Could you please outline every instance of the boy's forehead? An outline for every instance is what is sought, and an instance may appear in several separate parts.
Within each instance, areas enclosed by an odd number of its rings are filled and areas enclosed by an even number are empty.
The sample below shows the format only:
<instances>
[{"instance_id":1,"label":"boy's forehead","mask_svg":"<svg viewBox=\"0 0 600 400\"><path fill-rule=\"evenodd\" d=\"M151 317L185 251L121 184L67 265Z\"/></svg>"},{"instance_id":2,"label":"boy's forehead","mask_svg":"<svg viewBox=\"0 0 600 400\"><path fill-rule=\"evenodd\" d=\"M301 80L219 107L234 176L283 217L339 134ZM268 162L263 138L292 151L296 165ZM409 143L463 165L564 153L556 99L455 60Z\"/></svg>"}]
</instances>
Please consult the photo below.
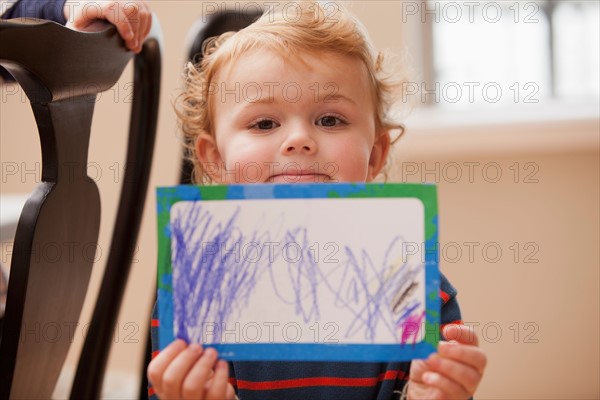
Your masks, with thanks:
<instances>
[{"instance_id":1,"label":"boy's forehead","mask_svg":"<svg viewBox=\"0 0 600 400\"><path fill-rule=\"evenodd\" d=\"M327 51L315 52L295 53L291 51L287 54L281 54L277 51L267 48L258 48L246 52L229 60L216 74L215 81L221 81L234 83L253 82L261 84L271 82L279 82L283 80L298 81L311 81L315 82L324 81L331 82L346 81L358 84L368 84L368 71L362 62L356 58ZM360 78L357 83L356 78Z\"/></svg>"}]
</instances>

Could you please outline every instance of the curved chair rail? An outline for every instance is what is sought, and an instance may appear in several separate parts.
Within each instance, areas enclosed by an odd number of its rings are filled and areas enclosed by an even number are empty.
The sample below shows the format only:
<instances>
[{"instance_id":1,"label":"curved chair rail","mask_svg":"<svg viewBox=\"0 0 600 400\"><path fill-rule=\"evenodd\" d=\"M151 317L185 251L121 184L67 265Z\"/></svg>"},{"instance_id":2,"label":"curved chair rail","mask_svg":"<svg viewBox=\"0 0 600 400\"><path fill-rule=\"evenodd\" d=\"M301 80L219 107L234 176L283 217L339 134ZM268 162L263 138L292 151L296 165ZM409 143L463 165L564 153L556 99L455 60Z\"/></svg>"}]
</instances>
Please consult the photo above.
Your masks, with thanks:
<instances>
[{"instance_id":1,"label":"curved chair rail","mask_svg":"<svg viewBox=\"0 0 600 400\"><path fill-rule=\"evenodd\" d=\"M53 326L63 330L76 326L88 288L100 224L100 197L95 182L87 176L87 159L93 110L97 93L108 89L116 83L132 55L124 46L114 27L91 33L76 32L50 21L17 19L0 21L0 63L14 76L29 98L38 128L42 153L42 181L25 204L16 229L5 317L0 348L0 398L50 398L70 346L72 337L64 333L53 340L40 338L38 333ZM111 247L99 297L84 348L72 394L74 398L98 398L113 330L129 270L129 264L137 239L153 153L160 85L160 46L156 37L151 37L144 45L143 52L135 57L135 84L125 176ZM40 250L50 243L56 246L91 246L92 257L86 257L86 252L67 252L68 256L55 259L40 255ZM80 397L81 385L86 385L89 396ZM85 369L91 374L83 379L80 375Z\"/></svg>"},{"instance_id":2,"label":"curved chair rail","mask_svg":"<svg viewBox=\"0 0 600 400\"><path fill-rule=\"evenodd\" d=\"M123 295L125 290L143 213L143 205L145 200L151 169L157 122L160 90L162 33L157 17L153 15L153 27L143 46L142 52L135 56L134 69L134 89L124 181L106 268L87 338L79 362L70 399L96 399L100 397L104 372Z\"/></svg>"}]
</instances>

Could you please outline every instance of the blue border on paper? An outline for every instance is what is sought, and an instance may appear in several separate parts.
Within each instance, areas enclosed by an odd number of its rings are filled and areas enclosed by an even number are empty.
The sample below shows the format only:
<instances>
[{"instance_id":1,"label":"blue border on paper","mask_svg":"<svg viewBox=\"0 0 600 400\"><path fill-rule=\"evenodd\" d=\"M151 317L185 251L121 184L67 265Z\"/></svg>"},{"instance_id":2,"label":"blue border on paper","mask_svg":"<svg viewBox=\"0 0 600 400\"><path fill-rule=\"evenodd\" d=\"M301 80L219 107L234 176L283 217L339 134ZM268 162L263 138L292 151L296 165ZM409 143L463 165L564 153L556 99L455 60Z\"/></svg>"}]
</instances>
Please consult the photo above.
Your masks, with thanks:
<instances>
[{"instance_id":1,"label":"blue border on paper","mask_svg":"<svg viewBox=\"0 0 600 400\"><path fill-rule=\"evenodd\" d=\"M425 295L425 330L422 341L415 344L315 344L297 343L217 344L209 346L218 350L221 358L228 360L250 361L267 360L310 361L353 361L374 362L397 361L424 358L435 351L439 340L440 318L439 279L437 190L435 185L425 184L320 183L318 184L265 184L214 186L201 186L187 185L157 188L158 245L158 311L160 323L159 330L159 348L162 349L174 340L171 256L170 212L173 205L180 201L265 199L387 197L404 198L417 198L423 203L425 219Z\"/></svg>"}]
</instances>

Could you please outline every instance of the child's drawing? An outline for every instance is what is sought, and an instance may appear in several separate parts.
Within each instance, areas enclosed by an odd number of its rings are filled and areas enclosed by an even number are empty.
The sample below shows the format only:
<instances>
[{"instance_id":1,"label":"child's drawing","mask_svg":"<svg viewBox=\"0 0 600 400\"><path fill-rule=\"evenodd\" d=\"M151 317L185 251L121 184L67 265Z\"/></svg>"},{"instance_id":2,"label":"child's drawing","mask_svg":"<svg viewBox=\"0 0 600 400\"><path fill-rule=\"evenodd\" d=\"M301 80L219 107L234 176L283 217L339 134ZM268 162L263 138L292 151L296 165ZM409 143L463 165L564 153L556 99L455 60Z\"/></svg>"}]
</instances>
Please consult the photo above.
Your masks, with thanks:
<instances>
[{"instance_id":1,"label":"child's drawing","mask_svg":"<svg viewBox=\"0 0 600 400\"><path fill-rule=\"evenodd\" d=\"M161 343L169 343L175 337L216 347L223 358L235 360L403 360L425 355L435 349L438 331L437 218L435 187L430 185L334 184L217 186L207 187L186 186L158 189L160 242L159 303Z\"/></svg>"}]
</instances>

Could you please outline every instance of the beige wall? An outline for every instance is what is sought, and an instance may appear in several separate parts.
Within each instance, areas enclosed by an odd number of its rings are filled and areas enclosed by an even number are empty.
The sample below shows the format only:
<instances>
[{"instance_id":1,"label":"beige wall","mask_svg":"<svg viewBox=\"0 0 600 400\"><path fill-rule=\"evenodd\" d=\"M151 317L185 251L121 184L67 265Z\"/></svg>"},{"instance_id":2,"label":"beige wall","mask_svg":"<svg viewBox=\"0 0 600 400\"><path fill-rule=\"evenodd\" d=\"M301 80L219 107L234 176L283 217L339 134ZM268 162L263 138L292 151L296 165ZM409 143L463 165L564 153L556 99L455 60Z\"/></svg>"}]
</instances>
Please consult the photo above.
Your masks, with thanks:
<instances>
[{"instance_id":1,"label":"beige wall","mask_svg":"<svg viewBox=\"0 0 600 400\"><path fill-rule=\"evenodd\" d=\"M458 289L464 321L473 324L489 359L488 368L477 397L490 399L577 398L598 398L599 392L599 328L599 202L598 187L600 166L597 147L572 151L508 152L491 150L486 154L480 151L472 154L453 151L462 142L450 143L453 138L425 137L407 139L406 148L422 147L417 142L431 142L440 141L446 145L447 154L430 157L423 153L410 154L400 147L400 174L420 183L423 170L434 171L439 163L439 178L430 171L425 177L430 181L439 183L441 269ZM502 171L502 178L496 182L496 171ZM455 171L462 171L461 179L457 181ZM521 173L515 184L515 172L517 168ZM469 165L473 166L473 174L469 176Z\"/></svg>"},{"instance_id":2,"label":"beige wall","mask_svg":"<svg viewBox=\"0 0 600 400\"><path fill-rule=\"evenodd\" d=\"M599 398L599 369L599 186L598 119L583 123L567 122L562 124L502 127L493 134L480 134L495 128L440 130L415 127L397 146L395 167L391 171L392 181L407 177L412 181L424 181L419 174L439 162L440 176L427 175L426 180L439 182L442 269L458 289L465 321L475 324L489 358L489 366L477 398ZM152 7L160 20L164 31L164 62L159 130L150 187L176 184L178 175L179 147L171 103L177 89L184 58L186 32L202 11L202 3L190 1L152 1ZM156 249L155 202L154 191L149 192L139 244L109 363L110 372L135 374L140 365L155 280ZM95 114L89 161L94 163L89 175L95 176L102 194L103 208L100 247L105 255L121 182L125 153L131 74L129 69L114 89L100 96ZM19 168L17 175L3 176L1 193L31 191L40 175L24 173L39 164L39 145L31 112L20 90L14 86L3 86L0 107L0 155L3 166L16 162ZM356 2L355 9L369 30L378 47L402 48L399 2ZM103 266L101 261L93 275L89 296L95 296ZM68 364L75 363L82 334L79 330ZM124 381L121 393L131 393L137 387L133 379ZM469 259L467 242L477 242L473 259ZM457 181L452 169L460 165L463 178ZM499 181L492 184L496 167L504 174ZM496 248L503 250L498 262L491 262ZM526 174L532 173L537 182L525 183ZM82 321L89 317L90 304L86 304ZM537 263L525 263L525 257L533 251L532 258ZM469 180L467 165L472 165L475 173ZM521 248L516 263L514 242ZM522 172L515 184L515 168ZM497 328L501 329L501 337L495 338Z\"/></svg>"}]
</instances>

